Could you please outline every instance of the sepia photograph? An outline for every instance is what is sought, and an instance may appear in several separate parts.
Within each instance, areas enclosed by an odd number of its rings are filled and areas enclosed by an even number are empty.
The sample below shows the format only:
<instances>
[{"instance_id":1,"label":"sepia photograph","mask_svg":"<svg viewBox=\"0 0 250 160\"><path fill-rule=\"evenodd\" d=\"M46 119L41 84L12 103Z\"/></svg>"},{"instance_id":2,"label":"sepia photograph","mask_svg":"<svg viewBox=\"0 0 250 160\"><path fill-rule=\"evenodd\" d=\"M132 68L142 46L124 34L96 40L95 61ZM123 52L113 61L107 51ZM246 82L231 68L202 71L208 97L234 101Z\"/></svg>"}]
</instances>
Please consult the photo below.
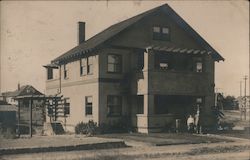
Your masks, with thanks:
<instances>
[{"instance_id":1,"label":"sepia photograph","mask_svg":"<svg viewBox=\"0 0 250 160\"><path fill-rule=\"evenodd\" d=\"M250 65L249 0L219 0L215 1L203 0L106 0L84 1L76 0L37 0L33 1L29 0L0 0L0 160L152 160L250 160Z\"/></svg>"}]
</instances>

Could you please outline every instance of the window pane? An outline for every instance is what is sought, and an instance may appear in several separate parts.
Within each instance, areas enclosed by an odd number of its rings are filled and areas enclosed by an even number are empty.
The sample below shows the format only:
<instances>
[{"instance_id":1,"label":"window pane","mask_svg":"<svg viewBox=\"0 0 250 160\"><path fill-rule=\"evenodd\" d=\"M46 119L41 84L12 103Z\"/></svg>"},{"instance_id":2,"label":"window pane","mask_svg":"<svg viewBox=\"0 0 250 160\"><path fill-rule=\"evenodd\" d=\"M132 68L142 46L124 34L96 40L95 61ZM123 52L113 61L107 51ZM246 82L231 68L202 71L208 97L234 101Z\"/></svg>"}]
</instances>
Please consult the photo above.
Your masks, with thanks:
<instances>
[{"instance_id":1,"label":"window pane","mask_svg":"<svg viewBox=\"0 0 250 160\"><path fill-rule=\"evenodd\" d=\"M108 63L115 63L116 61L116 56L114 55L108 55Z\"/></svg>"},{"instance_id":2,"label":"window pane","mask_svg":"<svg viewBox=\"0 0 250 160\"><path fill-rule=\"evenodd\" d=\"M153 32L160 33L160 27L153 27Z\"/></svg>"},{"instance_id":3,"label":"window pane","mask_svg":"<svg viewBox=\"0 0 250 160\"><path fill-rule=\"evenodd\" d=\"M202 72L202 63L201 62L197 62L196 65L196 71L198 72Z\"/></svg>"},{"instance_id":4,"label":"window pane","mask_svg":"<svg viewBox=\"0 0 250 160\"><path fill-rule=\"evenodd\" d=\"M168 67L168 63L160 63L160 68L163 69L167 69Z\"/></svg>"},{"instance_id":5,"label":"window pane","mask_svg":"<svg viewBox=\"0 0 250 160\"><path fill-rule=\"evenodd\" d=\"M93 56L89 56L91 57L88 57L88 64L93 64Z\"/></svg>"},{"instance_id":6,"label":"window pane","mask_svg":"<svg viewBox=\"0 0 250 160\"><path fill-rule=\"evenodd\" d=\"M92 97L87 97L86 100L88 103L92 103Z\"/></svg>"},{"instance_id":7,"label":"window pane","mask_svg":"<svg viewBox=\"0 0 250 160\"><path fill-rule=\"evenodd\" d=\"M53 79L53 69L51 68L47 68L47 77L48 81L49 79Z\"/></svg>"},{"instance_id":8,"label":"window pane","mask_svg":"<svg viewBox=\"0 0 250 160\"><path fill-rule=\"evenodd\" d=\"M162 33L165 34L169 34L169 28L162 28Z\"/></svg>"},{"instance_id":9,"label":"window pane","mask_svg":"<svg viewBox=\"0 0 250 160\"><path fill-rule=\"evenodd\" d=\"M113 64L108 64L108 71L111 72L115 72L115 65Z\"/></svg>"},{"instance_id":10,"label":"window pane","mask_svg":"<svg viewBox=\"0 0 250 160\"><path fill-rule=\"evenodd\" d=\"M81 66L86 66L87 64L86 58L82 58L84 59L81 59Z\"/></svg>"},{"instance_id":11,"label":"window pane","mask_svg":"<svg viewBox=\"0 0 250 160\"><path fill-rule=\"evenodd\" d=\"M93 102L92 104L93 99L92 96L87 96L89 97L85 97L85 114L88 115L92 115L92 108Z\"/></svg>"},{"instance_id":12,"label":"window pane","mask_svg":"<svg viewBox=\"0 0 250 160\"><path fill-rule=\"evenodd\" d=\"M88 65L88 73L91 74L93 73L93 65L91 64L92 65Z\"/></svg>"}]
</instances>

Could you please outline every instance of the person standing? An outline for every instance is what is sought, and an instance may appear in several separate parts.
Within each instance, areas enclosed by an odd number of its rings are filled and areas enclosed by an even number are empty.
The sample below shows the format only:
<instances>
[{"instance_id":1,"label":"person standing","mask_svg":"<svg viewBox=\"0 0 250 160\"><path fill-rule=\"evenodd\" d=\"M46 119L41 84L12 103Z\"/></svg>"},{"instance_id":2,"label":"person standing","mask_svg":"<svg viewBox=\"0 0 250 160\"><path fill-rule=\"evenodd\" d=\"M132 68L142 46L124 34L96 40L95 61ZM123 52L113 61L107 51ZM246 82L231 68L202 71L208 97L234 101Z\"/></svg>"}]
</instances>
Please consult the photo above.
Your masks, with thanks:
<instances>
[{"instance_id":1,"label":"person standing","mask_svg":"<svg viewBox=\"0 0 250 160\"><path fill-rule=\"evenodd\" d=\"M194 119L192 115L189 115L188 119L187 120L187 128L189 133L192 133L194 130Z\"/></svg>"}]
</instances>

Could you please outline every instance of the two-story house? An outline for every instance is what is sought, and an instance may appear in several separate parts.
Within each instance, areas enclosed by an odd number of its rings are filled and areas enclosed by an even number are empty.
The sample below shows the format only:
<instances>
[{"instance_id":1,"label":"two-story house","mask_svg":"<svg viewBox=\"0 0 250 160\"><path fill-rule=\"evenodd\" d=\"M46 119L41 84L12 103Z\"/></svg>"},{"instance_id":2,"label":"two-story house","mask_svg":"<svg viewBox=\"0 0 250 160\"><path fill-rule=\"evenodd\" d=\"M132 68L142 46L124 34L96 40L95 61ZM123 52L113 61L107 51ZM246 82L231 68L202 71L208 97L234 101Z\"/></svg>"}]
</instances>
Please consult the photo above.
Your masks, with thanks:
<instances>
[{"instance_id":1,"label":"two-story house","mask_svg":"<svg viewBox=\"0 0 250 160\"><path fill-rule=\"evenodd\" d=\"M70 106L70 113L67 119L67 129L72 130L77 123L81 121L86 122L93 120L99 124L105 123L110 124L118 122L121 118L126 117L128 123L141 132L145 133L159 131L164 127L175 122L175 119L179 118L185 123L188 114L194 114L199 107L205 118L209 119L211 111L211 107L214 106L214 65L215 61L224 60L222 56L214 49L193 29L168 5L166 4L150 10L131 18L113 25L89 39L85 41L85 22L79 22L79 45L51 61L51 64L45 66L47 70L46 94L62 94Z\"/></svg>"}]
</instances>

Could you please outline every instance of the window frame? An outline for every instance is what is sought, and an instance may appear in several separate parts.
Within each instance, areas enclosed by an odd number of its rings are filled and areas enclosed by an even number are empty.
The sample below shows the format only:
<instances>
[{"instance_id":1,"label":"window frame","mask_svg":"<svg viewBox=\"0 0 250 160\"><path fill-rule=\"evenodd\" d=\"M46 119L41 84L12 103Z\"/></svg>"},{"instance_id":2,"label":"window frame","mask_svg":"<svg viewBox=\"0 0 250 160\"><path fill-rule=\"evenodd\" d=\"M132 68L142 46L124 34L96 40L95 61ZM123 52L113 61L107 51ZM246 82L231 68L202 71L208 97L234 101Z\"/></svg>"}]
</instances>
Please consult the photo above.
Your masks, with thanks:
<instances>
[{"instance_id":1,"label":"window frame","mask_svg":"<svg viewBox=\"0 0 250 160\"><path fill-rule=\"evenodd\" d=\"M70 115L70 98L66 97L65 99L64 97L64 116L69 115ZM65 114L65 109L68 108L69 113L67 114Z\"/></svg>"},{"instance_id":2,"label":"window frame","mask_svg":"<svg viewBox=\"0 0 250 160\"><path fill-rule=\"evenodd\" d=\"M153 40L166 41L170 41L170 35L171 31L170 27L166 26L153 26L152 29L152 36ZM168 29L168 33L163 33L164 28L165 29ZM156 32L155 29L156 28L160 28L160 32Z\"/></svg>"},{"instance_id":3,"label":"window frame","mask_svg":"<svg viewBox=\"0 0 250 160\"><path fill-rule=\"evenodd\" d=\"M122 100L124 98L120 95L108 95L107 98L107 116L110 117L117 117L122 115ZM114 97L118 98L118 104L110 104L110 99L112 98L116 98ZM118 110L120 112L115 113L113 108L115 107L119 107ZM113 110L112 112L110 111Z\"/></svg>"},{"instance_id":4,"label":"window frame","mask_svg":"<svg viewBox=\"0 0 250 160\"><path fill-rule=\"evenodd\" d=\"M85 116L92 116L93 114L93 96L85 96ZM88 103L88 98L91 98L92 100L91 104ZM88 112L88 108L92 108L90 109L91 111L91 113Z\"/></svg>"},{"instance_id":5,"label":"window frame","mask_svg":"<svg viewBox=\"0 0 250 160\"><path fill-rule=\"evenodd\" d=\"M63 68L63 73L64 79L68 79L69 77L68 73L68 69L67 65L69 64L64 64L63 66L64 70Z\"/></svg>"},{"instance_id":6,"label":"window frame","mask_svg":"<svg viewBox=\"0 0 250 160\"><path fill-rule=\"evenodd\" d=\"M86 58L82 58L80 59L80 76L84 76L87 75L87 59ZM82 62L85 61L85 64ZM84 70L84 68L86 69ZM85 72L84 72L85 71Z\"/></svg>"},{"instance_id":7,"label":"window frame","mask_svg":"<svg viewBox=\"0 0 250 160\"><path fill-rule=\"evenodd\" d=\"M112 73L117 74L122 73L123 69L123 65L122 60L123 62L122 55L118 54L109 53L108 55L107 53L107 71L108 73ZM109 56L114 56L118 57L118 63L110 63L109 60ZM109 69L109 65L114 65L114 66L114 71L110 71ZM117 70L116 72L115 68L119 68L118 72ZM119 66L117 67L115 67L115 66Z\"/></svg>"},{"instance_id":8,"label":"window frame","mask_svg":"<svg viewBox=\"0 0 250 160\"><path fill-rule=\"evenodd\" d=\"M204 62L203 57L193 57L193 60L194 64L193 62L194 67L193 71L197 73L203 73L204 71ZM201 65L201 71L198 71L198 67L197 69L198 65L198 63L202 64Z\"/></svg>"},{"instance_id":9,"label":"window frame","mask_svg":"<svg viewBox=\"0 0 250 160\"><path fill-rule=\"evenodd\" d=\"M49 68L51 67L47 68L47 80L52 80L53 78L53 68Z\"/></svg>"},{"instance_id":10,"label":"window frame","mask_svg":"<svg viewBox=\"0 0 250 160\"><path fill-rule=\"evenodd\" d=\"M87 74L89 75L93 74L93 72L94 66L93 68L94 64L93 66L94 57L92 56L88 56L87 59ZM92 62L90 64L90 57L91 59ZM92 67L92 70L89 69Z\"/></svg>"},{"instance_id":11,"label":"window frame","mask_svg":"<svg viewBox=\"0 0 250 160\"><path fill-rule=\"evenodd\" d=\"M202 73L203 71L203 65L202 61L196 61L195 65L196 69L195 67L197 73ZM200 66L197 64L201 64L200 65L201 68L199 70L198 66Z\"/></svg>"}]
</instances>

